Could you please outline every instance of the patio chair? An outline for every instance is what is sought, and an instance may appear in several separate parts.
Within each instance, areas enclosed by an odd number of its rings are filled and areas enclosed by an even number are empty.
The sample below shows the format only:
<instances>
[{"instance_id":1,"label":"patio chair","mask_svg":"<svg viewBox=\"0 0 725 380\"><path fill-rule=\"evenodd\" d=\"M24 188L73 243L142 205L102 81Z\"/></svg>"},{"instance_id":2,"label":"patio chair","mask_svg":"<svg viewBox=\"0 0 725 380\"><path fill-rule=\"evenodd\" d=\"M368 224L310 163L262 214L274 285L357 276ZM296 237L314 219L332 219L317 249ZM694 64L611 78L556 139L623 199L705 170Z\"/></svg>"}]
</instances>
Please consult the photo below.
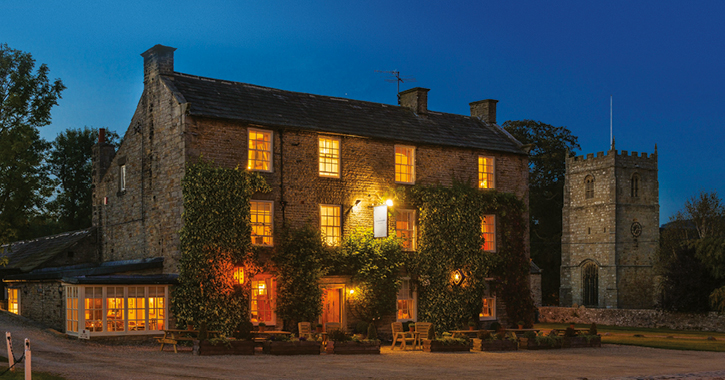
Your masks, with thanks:
<instances>
[{"instance_id":1,"label":"patio chair","mask_svg":"<svg viewBox=\"0 0 725 380\"><path fill-rule=\"evenodd\" d=\"M434 338L434 334L433 323L419 322L415 324L415 339L413 343L413 350L417 346L422 347L422 339L430 339Z\"/></svg>"},{"instance_id":2,"label":"patio chair","mask_svg":"<svg viewBox=\"0 0 725 380\"><path fill-rule=\"evenodd\" d=\"M335 322L328 322L326 323L325 324L325 332L328 334L335 330L340 330L341 328L341 323Z\"/></svg>"},{"instance_id":3,"label":"patio chair","mask_svg":"<svg viewBox=\"0 0 725 380\"><path fill-rule=\"evenodd\" d=\"M311 323L309 322L299 322L298 325L298 337L306 337L311 339L312 337L311 327Z\"/></svg>"},{"instance_id":4,"label":"patio chair","mask_svg":"<svg viewBox=\"0 0 725 380\"><path fill-rule=\"evenodd\" d=\"M400 342L401 346L399 347L404 350L406 346L408 341L414 344L415 340L414 334L410 332L404 332L402 322L392 322L392 328L393 342L390 350L394 349L397 343Z\"/></svg>"}]
</instances>

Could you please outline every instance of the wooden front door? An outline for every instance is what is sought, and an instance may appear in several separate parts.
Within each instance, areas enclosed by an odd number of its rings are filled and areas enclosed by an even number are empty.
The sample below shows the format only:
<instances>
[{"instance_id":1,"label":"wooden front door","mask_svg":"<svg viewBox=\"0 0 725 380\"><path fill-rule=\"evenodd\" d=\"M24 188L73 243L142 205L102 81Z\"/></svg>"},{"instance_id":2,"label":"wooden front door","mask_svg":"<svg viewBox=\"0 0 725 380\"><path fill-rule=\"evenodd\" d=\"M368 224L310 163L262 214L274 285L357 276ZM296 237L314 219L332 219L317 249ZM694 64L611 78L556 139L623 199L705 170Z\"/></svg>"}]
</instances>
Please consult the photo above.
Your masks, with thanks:
<instances>
[{"instance_id":1,"label":"wooden front door","mask_svg":"<svg viewBox=\"0 0 725 380\"><path fill-rule=\"evenodd\" d=\"M323 309L321 319L321 323L324 324L330 322L334 322L341 323L341 289L338 288L334 289L323 289Z\"/></svg>"}]
</instances>

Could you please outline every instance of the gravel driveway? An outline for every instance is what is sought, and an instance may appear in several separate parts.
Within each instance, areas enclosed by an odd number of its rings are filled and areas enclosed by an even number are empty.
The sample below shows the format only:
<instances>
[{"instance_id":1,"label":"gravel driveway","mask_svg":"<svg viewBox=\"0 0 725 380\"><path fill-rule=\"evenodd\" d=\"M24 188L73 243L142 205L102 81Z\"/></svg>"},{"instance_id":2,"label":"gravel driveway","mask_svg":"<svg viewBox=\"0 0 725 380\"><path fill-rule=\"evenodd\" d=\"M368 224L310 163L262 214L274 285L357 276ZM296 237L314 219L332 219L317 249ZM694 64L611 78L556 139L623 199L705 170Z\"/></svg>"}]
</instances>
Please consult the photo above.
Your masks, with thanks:
<instances>
[{"instance_id":1,"label":"gravel driveway","mask_svg":"<svg viewBox=\"0 0 725 380\"><path fill-rule=\"evenodd\" d=\"M523 351L503 353L483 353L479 352L440 354L383 349L381 355L369 356L342 356L332 355L276 357L258 354L254 356L193 356L188 348L176 355L171 351L159 352L159 345L148 343L104 344L67 338L47 330L24 318L0 312L0 331L11 331L17 357L22 353L23 339L30 338L33 369L59 374L71 379L318 379L466 379L470 378L519 379L674 379L725 379L725 353L680 351L610 345L604 345L600 350L592 348L539 351ZM7 356L3 343L0 354Z\"/></svg>"}]
</instances>

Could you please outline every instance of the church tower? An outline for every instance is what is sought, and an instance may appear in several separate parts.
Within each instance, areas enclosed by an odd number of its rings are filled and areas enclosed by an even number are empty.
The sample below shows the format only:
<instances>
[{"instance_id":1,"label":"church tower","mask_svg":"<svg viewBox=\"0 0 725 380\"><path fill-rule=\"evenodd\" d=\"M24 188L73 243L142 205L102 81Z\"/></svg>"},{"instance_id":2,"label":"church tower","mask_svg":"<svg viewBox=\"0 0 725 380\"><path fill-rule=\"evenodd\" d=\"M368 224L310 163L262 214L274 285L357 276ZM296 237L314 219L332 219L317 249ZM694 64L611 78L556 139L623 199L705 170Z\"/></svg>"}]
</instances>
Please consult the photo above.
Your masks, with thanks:
<instances>
[{"instance_id":1,"label":"church tower","mask_svg":"<svg viewBox=\"0 0 725 380\"><path fill-rule=\"evenodd\" d=\"M561 268L560 306L582 305L593 307L630 309L637 308L652 308L654 304L654 281L653 262L659 242L659 216L657 146L653 155L615 151L614 143L611 151L567 158L564 195Z\"/></svg>"}]
</instances>

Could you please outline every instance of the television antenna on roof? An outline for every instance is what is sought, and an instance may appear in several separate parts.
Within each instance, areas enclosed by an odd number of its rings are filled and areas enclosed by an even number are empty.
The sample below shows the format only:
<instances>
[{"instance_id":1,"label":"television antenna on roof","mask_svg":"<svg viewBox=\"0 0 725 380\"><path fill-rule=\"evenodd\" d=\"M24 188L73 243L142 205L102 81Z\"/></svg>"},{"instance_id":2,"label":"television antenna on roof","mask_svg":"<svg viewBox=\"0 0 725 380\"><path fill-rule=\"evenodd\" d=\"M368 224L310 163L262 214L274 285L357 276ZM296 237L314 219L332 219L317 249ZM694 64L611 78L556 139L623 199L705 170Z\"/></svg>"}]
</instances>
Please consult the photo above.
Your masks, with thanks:
<instances>
[{"instance_id":1,"label":"television antenna on roof","mask_svg":"<svg viewBox=\"0 0 725 380\"><path fill-rule=\"evenodd\" d=\"M387 71L375 70L376 73L381 73L390 74L394 77L385 79L386 82L392 83L397 82L397 93L400 94L400 83L411 82L416 82L416 79L410 76L405 77L401 77L398 70Z\"/></svg>"}]
</instances>

